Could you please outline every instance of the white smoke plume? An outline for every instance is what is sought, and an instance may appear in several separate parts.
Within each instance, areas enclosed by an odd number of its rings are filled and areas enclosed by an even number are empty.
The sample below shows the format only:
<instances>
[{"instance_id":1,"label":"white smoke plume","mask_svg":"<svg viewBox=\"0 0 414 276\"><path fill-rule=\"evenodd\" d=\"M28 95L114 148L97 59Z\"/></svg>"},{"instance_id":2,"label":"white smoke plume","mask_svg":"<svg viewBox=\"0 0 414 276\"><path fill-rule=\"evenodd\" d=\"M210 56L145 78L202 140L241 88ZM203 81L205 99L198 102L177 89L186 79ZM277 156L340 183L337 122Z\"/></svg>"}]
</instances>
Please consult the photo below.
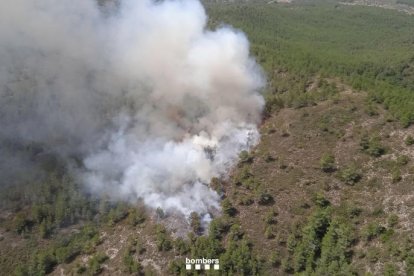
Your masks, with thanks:
<instances>
[{"instance_id":1,"label":"white smoke plume","mask_svg":"<svg viewBox=\"0 0 414 276\"><path fill-rule=\"evenodd\" d=\"M206 29L207 16L201 4L194 0L152 2L147 0L125 0L110 8L100 6L93 0L14 0L1 2L0 8L0 140L26 144L35 143L43 145L50 151L65 157L79 156L83 163L75 172L91 191L111 195L114 199L131 200L143 200L147 206L188 215L191 211L206 212L211 208L218 208L219 196L207 186L213 176L223 176L236 161L239 152L257 143L259 137L257 129L264 101L259 92L264 82L260 69L249 55L249 44L243 33L228 27L211 30Z\"/></svg>"}]
</instances>

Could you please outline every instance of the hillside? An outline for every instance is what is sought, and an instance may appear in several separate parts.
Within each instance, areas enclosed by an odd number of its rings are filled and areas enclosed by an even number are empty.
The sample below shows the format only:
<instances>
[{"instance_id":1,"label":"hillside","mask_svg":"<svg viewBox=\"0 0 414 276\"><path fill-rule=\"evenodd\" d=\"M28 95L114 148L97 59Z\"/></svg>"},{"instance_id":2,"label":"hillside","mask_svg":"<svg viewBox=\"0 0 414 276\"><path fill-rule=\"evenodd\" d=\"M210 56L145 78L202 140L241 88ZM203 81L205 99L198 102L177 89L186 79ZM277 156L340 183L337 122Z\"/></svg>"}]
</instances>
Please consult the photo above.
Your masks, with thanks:
<instances>
[{"instance_id":1,"label":"hillside","mask_svg":"<svg viewBox=\"0 0 414 276\"><path fill-rule=\"evenodd\" d=\"M23 177L18 184L3 186L0 195L0 275L318 275L414 275L414 125L414 41L412 36L414 17L397 11L357 5L345 5L324 1L313 4L298 2L278 4L248 3L215 3L205 1L211 29L226 23L246 33L251 44L252 53L265 70L268 84L263 92L266 102L260 129L261 142L249 152L241 151L238 163L227 177L212 179L209 186L221 196L221 210L206 227L199 214L193 212L188 220L166 215L162 209L152 210L141 204L133 204L91 194L72 176L62 160L42 150L40 145L17 146L9 141L1 141L1 149L31 157L43 177ZM211 258L220 260L220 271L185 271L185 258Z\"/></svg>"}]
</instances>

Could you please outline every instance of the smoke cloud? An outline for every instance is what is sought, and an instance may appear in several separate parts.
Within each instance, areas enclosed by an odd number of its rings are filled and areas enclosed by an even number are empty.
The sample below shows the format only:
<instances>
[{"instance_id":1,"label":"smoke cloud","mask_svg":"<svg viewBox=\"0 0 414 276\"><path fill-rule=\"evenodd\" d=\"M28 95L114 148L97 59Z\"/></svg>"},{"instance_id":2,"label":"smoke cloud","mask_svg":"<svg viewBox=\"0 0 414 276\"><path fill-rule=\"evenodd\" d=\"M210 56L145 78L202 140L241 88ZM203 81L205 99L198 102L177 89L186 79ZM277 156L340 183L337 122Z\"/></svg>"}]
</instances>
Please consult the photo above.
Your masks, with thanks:
<instances>
[{"instance_id":1,"label":"smoke cloud","mask_svg":"<svg viewBox=\"0 0 414 276\"><path fill-rule=\"evenodd\" d=\"M225 175L237 159L238 153L257 143L259 136L257 129L264 101L259 92L264 83L260 69L249 55L249 44L244 34L227 26L210 31L206 27L207 17L201 3L193 0L155 2L126 0L111 8L99 6L95 1L75 0L15 0L11 2L3 1L0 5L0 143L39 144L49 151L68 159L74 156L80 159L82 164L73 169L79 179L93 192L110 195L113 199L128 200L142 200L147 206L188 215L192 211L204 213L213 208L218 208L219 196L207 186L212 177Z\"/></svg>"}]
</instances>

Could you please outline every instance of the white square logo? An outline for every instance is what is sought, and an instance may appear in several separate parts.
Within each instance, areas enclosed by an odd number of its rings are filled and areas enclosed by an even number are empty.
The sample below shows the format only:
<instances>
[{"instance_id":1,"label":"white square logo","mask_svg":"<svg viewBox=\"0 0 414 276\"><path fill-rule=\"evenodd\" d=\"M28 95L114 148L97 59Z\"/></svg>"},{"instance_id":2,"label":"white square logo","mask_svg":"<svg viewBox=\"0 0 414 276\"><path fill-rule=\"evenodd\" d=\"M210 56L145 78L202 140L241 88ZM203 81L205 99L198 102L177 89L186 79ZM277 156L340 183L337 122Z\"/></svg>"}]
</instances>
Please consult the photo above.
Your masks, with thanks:
<instances>
[{"instance_id":1,"label":"white square logo","mask_svg":"<svg viewBox=\"0 0 414 276\"><path fill-rule=\"evenodd\" d=\"M186 270L191 270L192 265L190 264L186 264Z\"/></svg>"},{"instance_id":2,"label":"white square logo","mask_svg":"<svg viewBox=\"0 0 414 276\"><path fill-rule=\"evenodd\" d=\"M219 270L219 264L214 264L214 270Z\"/></svg>"},{"instance_id":3,"label":"white square logo","mask_svg":"<svg viewBox=\"0 0 414 276\"><path fill-rule=\"evenodd\" d=\"M210 270L210 264L205 264L204 267L205 270Z\"/></svg>"},{"instance_id":4,"label":"white square logo","mask_svg":"<svg viewBox=\"0 0 414 276\"><path fill-rule=\"evenodd\" d=\"M196 270L200 270L201 269L201 265L200 264L196 264L195 267Z\"/></svg>"}]
</instances>

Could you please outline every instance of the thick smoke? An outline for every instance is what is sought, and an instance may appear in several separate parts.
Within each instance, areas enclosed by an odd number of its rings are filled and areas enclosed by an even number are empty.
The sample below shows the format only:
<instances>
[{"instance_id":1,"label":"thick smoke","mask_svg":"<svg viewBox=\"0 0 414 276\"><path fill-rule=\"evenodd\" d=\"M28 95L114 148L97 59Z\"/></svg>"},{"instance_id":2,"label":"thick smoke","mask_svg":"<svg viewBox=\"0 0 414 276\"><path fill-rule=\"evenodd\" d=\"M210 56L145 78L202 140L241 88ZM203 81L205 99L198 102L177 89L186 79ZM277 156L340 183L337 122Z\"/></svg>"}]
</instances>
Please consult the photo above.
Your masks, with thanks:
<instances>
[{"instance_id":1,"label":"thick smoke","mask_svg":"<svg viewBox=\"0 0 414 276\"><path fill-rule=\"evenodd\" d=\"M225 174L236 160L239 152L255 144L259 136L256 126L259 122L263 101L259 91L264 83L259 68L249 56L249 46L246 37L238 31L225 26L214 31L206 30L207 17L201 4L194 0L157 2L133 0L123 1L112 10L100 7L95 1L79 0L15 0L10 2L4 1L0 5L0 143L38 144L69 160L75 156L82 160L82 165L75 168L76 174L92 191L110 195L115 199L142 200L150 207L179 212L188 215L190 211L204 212L218 206L218 195L207 186L211 178Z\"/></svg>"}]
</instances>

